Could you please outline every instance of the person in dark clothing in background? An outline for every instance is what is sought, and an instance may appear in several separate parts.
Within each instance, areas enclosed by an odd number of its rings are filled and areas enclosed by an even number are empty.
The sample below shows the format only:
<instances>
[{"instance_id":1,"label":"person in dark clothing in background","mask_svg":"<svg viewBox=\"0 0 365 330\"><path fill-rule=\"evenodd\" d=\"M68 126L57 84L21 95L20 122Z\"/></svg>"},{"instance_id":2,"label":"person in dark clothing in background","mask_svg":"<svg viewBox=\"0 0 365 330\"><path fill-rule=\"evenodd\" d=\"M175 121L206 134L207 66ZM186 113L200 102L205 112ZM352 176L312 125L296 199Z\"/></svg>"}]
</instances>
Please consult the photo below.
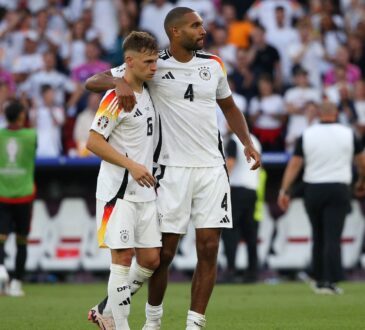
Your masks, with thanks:
<instances>
[{"instance_id":1,"label":"person in dark clothing in background","mask_svg":"<svg viewBox=\"0 0 365 330\"><path fill-rule=\"evenodd\" d=\"M346 215L350 210L351 195L349 187L352 180L352 167L353 157L357 166L359 179L356 185L357 193L363 195L365 190L365 157L361 145L350 128L337 123L338 112L335 105L325 101L320 110L320 123L307 128L297 142L294 153L286 168L278 198L278 204L286 212L290 202L290 188L303 166L304 172L303 180L306 184L304 196L305 207L309 217L312 228L313 245L312 250L312 269L315 282L313 288L316 293L323 294L340 294L344 291L335 284L344 279L341 258L341 237Z\"/></svg>"}]
</instances>

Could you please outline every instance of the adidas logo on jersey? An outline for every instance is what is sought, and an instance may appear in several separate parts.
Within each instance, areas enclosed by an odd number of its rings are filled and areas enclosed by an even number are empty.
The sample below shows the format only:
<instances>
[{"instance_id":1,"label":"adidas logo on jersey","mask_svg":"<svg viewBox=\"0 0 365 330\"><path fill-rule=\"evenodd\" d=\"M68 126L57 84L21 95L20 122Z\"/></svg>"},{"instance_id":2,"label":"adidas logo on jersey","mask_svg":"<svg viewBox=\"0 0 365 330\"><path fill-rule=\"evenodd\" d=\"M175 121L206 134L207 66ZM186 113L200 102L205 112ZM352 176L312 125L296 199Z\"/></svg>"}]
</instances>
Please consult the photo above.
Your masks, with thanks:
<instances>
[{"instance_id":1,"label":"adidas logo on jersey","mask_svg":"<svg viewBox=\"0 0 365 330\"><path fill-rule=\"evenodd\" d=\"M175 78L170 71L161 78L163 79L175 79Z\"/></svg>"},{"instance_id":2,"label":"adidas logo on jersey","mask_svg":"<svg viewBox=\"0 0 365 330\"><path fill-rule=\"evenodd\" d=\"M230 223L230 221L227 215L223 218L222 219L220 222L221 223Z\"/></svg>"},{"instance_id":3,"label":"adidas logo on jersey","mask_svg":"<svg viewBox=\"0 0 365 330\"><path fill-rule=\"evenodd\" d=\"M137 107L137 109L133 117L137 117L142 115L142 113Z\"/></svg>"},{"instance_id":4,"label":"adidas logo on jersey","mask_svg":"<svg viewBox=\"0 0 365 330\"><path fill-rule=\"evenodd\" d=\"M123 305L129 305L130 303L130 298L128 297L127 299L123 301L119 304L120 306Z\"/></svg>"}]
</instances>

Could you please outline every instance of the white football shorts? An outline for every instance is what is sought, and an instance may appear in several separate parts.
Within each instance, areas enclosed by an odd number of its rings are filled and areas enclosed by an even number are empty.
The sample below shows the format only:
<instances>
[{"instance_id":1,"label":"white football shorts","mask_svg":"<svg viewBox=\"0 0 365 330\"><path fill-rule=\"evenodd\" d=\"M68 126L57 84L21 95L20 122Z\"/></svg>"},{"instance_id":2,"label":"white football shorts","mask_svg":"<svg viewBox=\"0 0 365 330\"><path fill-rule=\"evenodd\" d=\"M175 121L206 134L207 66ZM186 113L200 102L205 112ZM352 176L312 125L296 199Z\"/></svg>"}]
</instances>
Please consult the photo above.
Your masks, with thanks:
<instances>
[{"instance_id":1,"label":"white football shorts","mask_svg":"<svg viewBox=\"0 0 365 330\"><path fill-rule=\"evenodd\" d=\"M161 234L157 216L156 201L144 202L132 202L121 199L116 199L108 203L97 199L96 215L97 223L97 234L99 247L107 247L111 249L140 248L146 248L161 247Z\"/></svg>"},{"instance_id":2,"label":"white football shorts","mask_svg":"<svg viewBox=\"0 0 365 330\"><path fill-rule=\"evenodd\" d=\"M197 168L164 166L162 164L155 174L158 181L157 187L157 207L160 224L161 232L167 233L186 234L190 219L195 228L232 228L231 201L229 180L225 166L209 167Z\"/></svg>"}]
</instances>

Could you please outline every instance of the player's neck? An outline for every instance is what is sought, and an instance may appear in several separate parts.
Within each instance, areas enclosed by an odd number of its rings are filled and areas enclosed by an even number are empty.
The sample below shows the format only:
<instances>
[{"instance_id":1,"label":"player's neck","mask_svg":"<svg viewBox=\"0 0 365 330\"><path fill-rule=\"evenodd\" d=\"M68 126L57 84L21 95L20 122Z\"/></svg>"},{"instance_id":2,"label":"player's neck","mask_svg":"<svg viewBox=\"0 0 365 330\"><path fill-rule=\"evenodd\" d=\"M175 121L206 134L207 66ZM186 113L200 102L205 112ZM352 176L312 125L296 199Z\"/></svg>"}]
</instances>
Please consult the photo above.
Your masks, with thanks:
<instances>
[{"instance_id":1,"label":"player's neck","mask_svg":"<svg viewBox=\"0 0 365 330\"><path fill-rule=\"evenodd\" d=\"M193 51L187 50L181 46L175 43L171 43L169 49L170 52L173 57L179 62L185 63L190 61L193 57Z\"/></svg>"},{"instance_id":2,"label":"player's neck","mask_svg":"<svg viewBox=\"0 0 365 330\"><path fill-rule=\"evenodd\" d=\"M143 89L143 81L134 76L132 73L127 70L125 71L124 78L125 80L133 90L134 91L138 93L142 93Z\"/></svg>"}]
</instances>

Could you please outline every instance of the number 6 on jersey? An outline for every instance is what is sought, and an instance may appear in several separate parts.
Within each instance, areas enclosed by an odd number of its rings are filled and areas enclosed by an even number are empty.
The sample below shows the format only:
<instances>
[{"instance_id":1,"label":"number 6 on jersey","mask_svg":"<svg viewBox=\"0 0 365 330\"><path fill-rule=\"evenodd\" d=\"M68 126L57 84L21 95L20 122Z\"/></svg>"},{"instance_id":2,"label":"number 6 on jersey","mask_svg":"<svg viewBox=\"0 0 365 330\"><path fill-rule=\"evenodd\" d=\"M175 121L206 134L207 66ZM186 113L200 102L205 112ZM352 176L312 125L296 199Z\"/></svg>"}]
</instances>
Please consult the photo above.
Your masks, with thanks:
<instances>
[{"instance_id":1,"label":"number 6 on jersey","mask_svg":"<svg viewBox=\"0 0 365 330\"><path fill-rule=\"evenodd\" d=\"M147 120L147 136L151 136L153 134L153 130L152 117L148 117Z\"/></svg>"}]
</instances>

